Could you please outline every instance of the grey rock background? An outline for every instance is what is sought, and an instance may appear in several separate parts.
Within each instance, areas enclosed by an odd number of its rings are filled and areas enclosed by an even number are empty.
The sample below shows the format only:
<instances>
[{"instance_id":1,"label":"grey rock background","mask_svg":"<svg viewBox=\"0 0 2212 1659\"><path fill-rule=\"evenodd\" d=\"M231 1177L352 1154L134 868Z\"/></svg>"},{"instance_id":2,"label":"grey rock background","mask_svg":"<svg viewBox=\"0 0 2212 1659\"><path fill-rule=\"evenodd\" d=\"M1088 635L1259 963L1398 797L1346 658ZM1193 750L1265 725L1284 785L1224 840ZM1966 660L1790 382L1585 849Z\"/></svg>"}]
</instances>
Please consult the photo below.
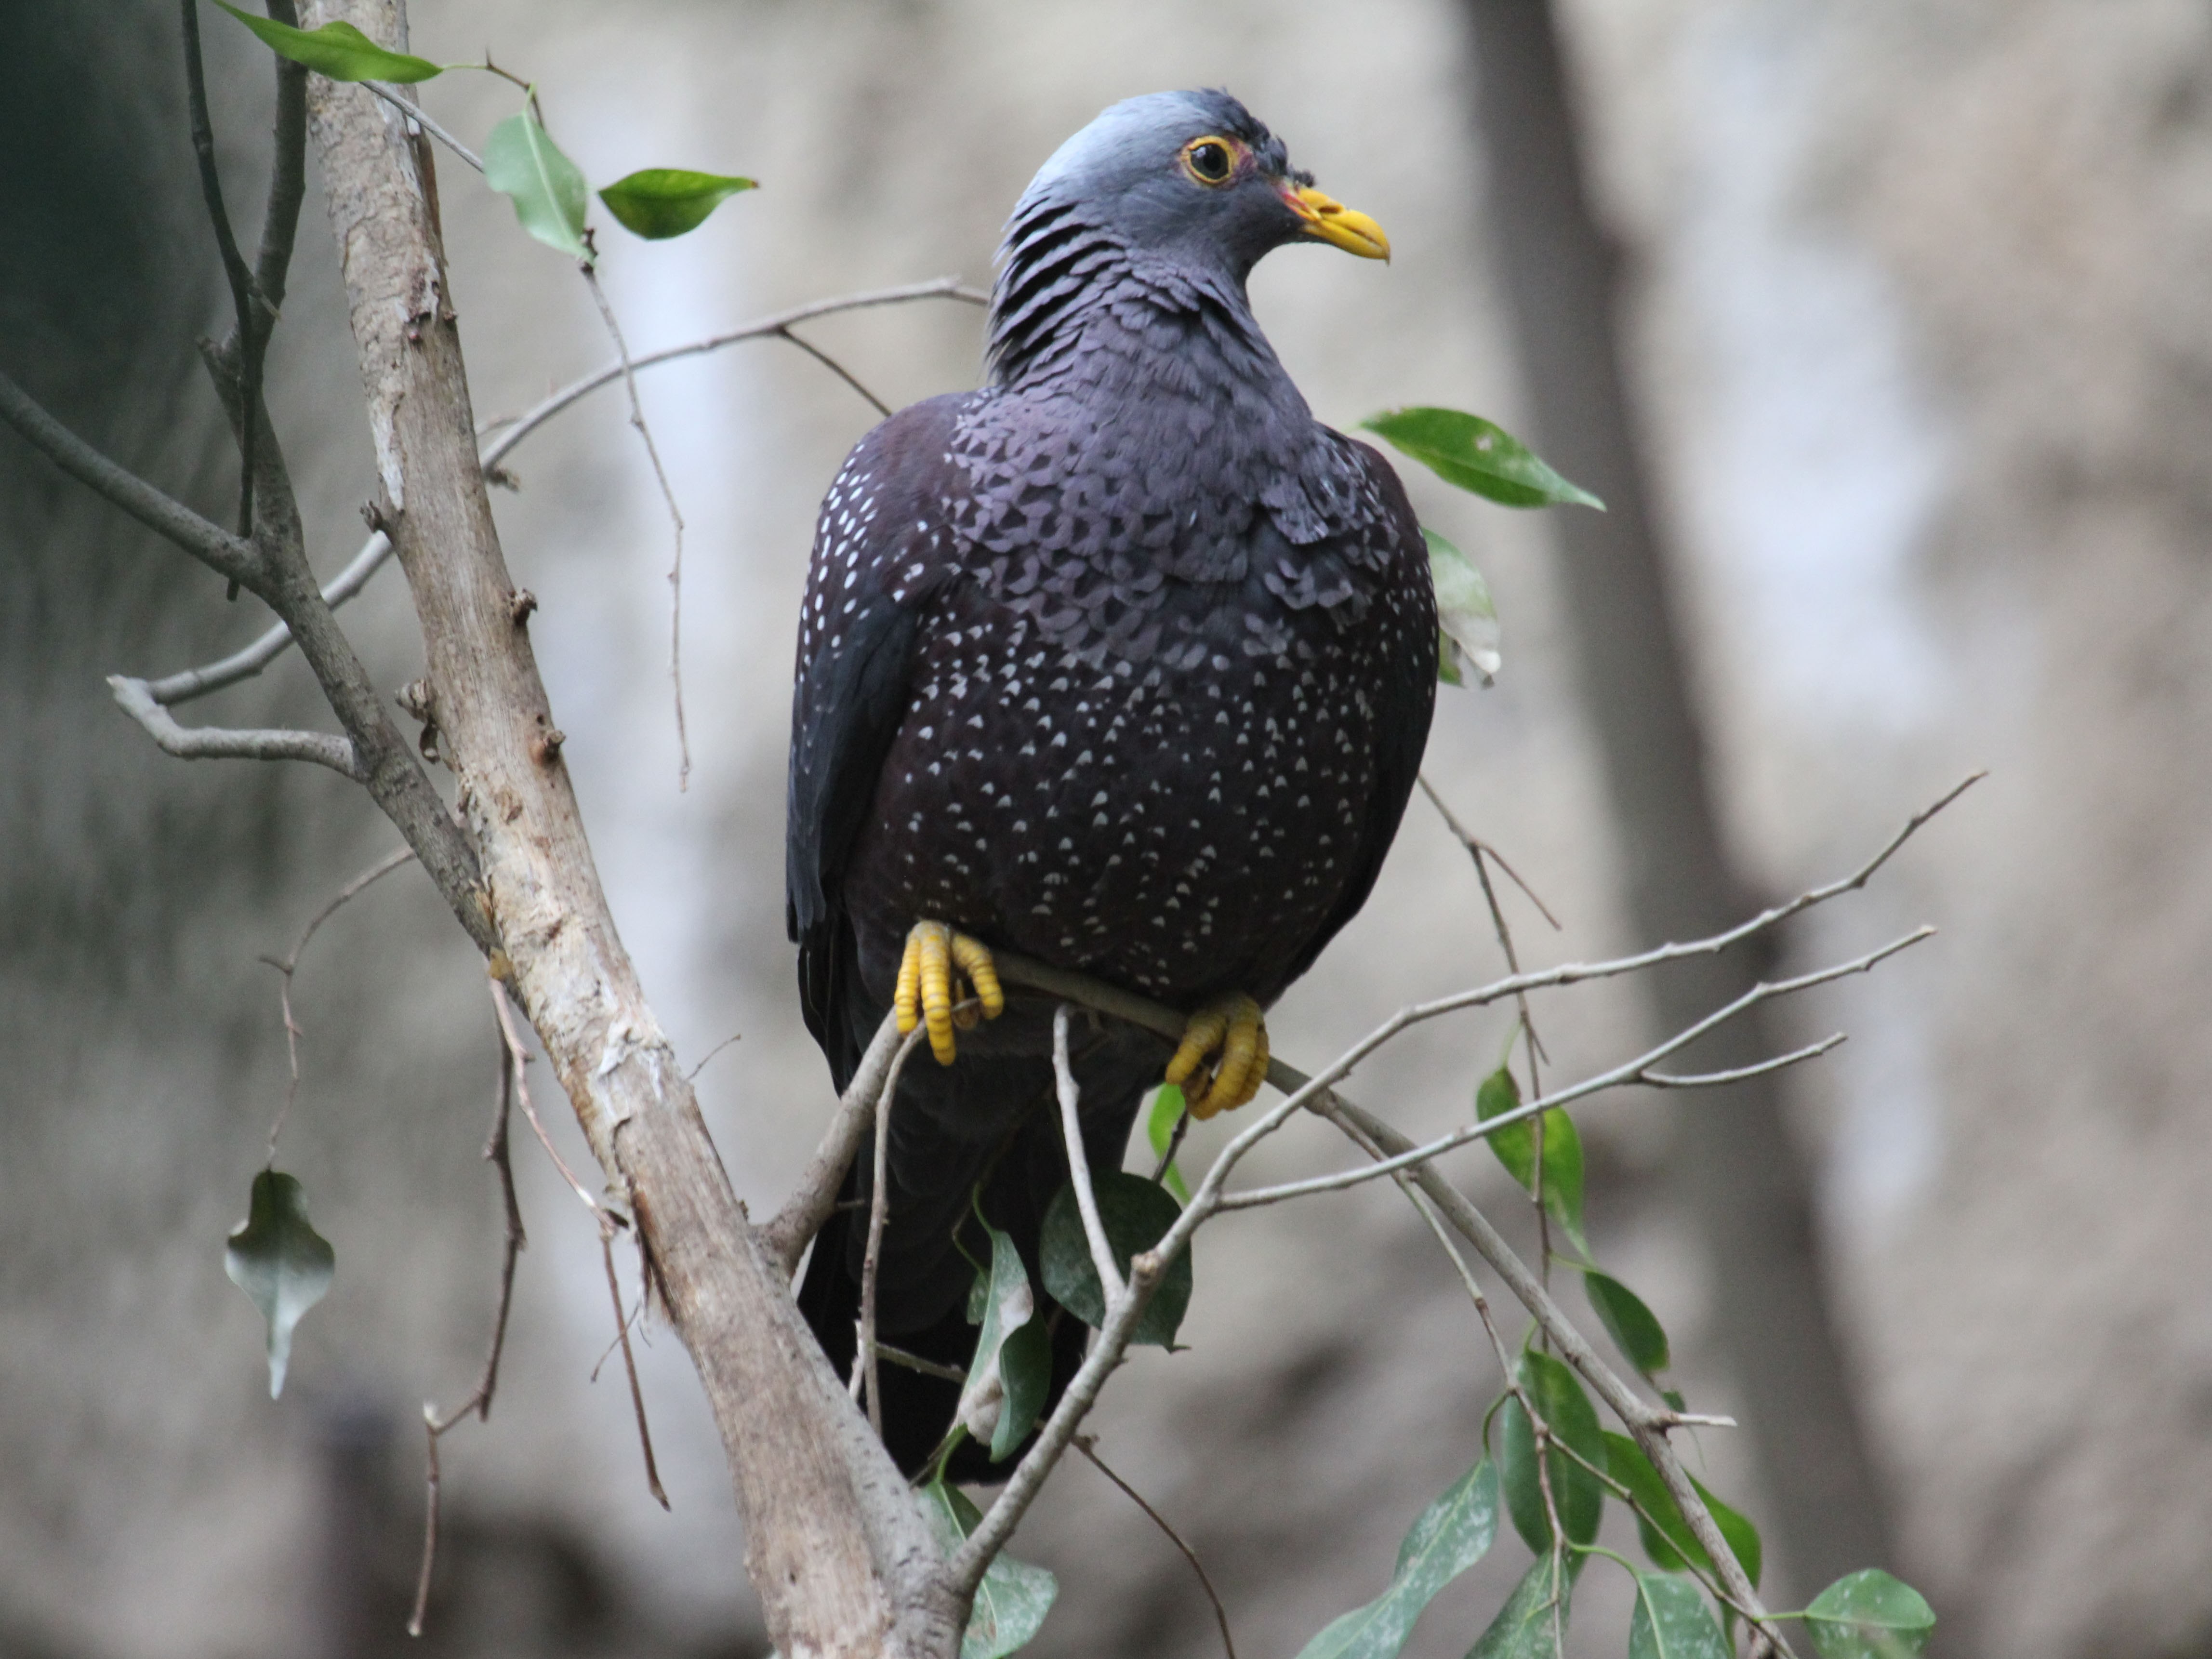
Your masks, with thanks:
<instances>
[{"instance_id":1,"label":"grey rock background","mask_svg":"<svg viewBox=\"0 0 2212 1659\"><path fill-rule=\"evenodd\" d=\"M1954 1654L2151 1656L2201 1650L2212 1633L2212 1339L2204 1283L2212 22L2183 0L1574 0L1565 8L1604 210L1629 253L1636 387L1680 554L1703 704L1737 855L1771 892L1792 891L1850 864L1965 770L1995 772L1878 888L1796 943L1836 951L1931 919L1944 935L1801 1014L1808 1035L1841 1024L1853 1040L1796 1082L1837 1291L1906 1558ZM101 678L219 654L262 625L210 580L0 440L0 1652L198 1657L399 1646L417 1522L422 1397L461 1398L475 1376L497 1260L496 1200L477 1157L496 1079L481 974L420 878L397 874L333 921L305 960L301 1107L285 1132L318 1221L340 1252L332 1297L303 1326L284 1400L264 1398L256 1319L220 1273L284 1075L274 975L257 962L392 833L335 779L165 759L108 704ZM1224 82L1284 132L1324 185L1391 231L1389 269L1294 250L1258 276L1263 320L1323 418L1345 425L1377 407L1434 400L1514 423L1518 403L1486 264L1462 19L1448 0L1042 8L980 1L743 4L417 3L415 46L442 60L487 45L541 82L557 134L595 179L672 161L767 180L692 239L649 248L609 229L606 278L640 350L822 295L955 271L984 281L996 227L1036 161L1104 102L1133 91ZM826 1080L795 1017L778 886L790 623L823 483L872 416L850 391L771 342L654 372L644 383L689 523L686 665L695 772L678 790L664 653L669 536L617 399L606 393L532 439L497 505L625 937L682 1053L742 1036L701 1079L712 1131L744 1195L772 1201L811 1148ZM1115 1386L1101 1450L1187 1531L1228 1597L1244 1652L1289 1654L1334 1613L1374 1593L1407 1522L1470 1457L1496 1376L1462 1297L1414 1218L1376 1190L1230 1220L1202 1243L1190 1352L1141 1357ZM492 1422L446 1443L449 1533L429 1645L451 1653L759 1651L726 1482L688 1363L665 1333L641 1356L672 1516L653 1507L618 1377L587 1376L610 1336L593 1233L532 1146L518 1146L532 1243ZM3 3L0 360L91 436L218 514L230 467L188 340L221 316L214 267L184 167L172 13L119 6L96 39L30 0ZM1507 627L1507 672L1491 692L1444 692L1429 771L1568 921L1557 939L1515 911L1523 946L1548 960L1631 944L1613 913L1613 828L1562 662L1542 520L1409 479L1425 517L1476 553ZM1463 856L1417 811L1370 908L1276 1016L1282 1050L1316 1058L1402 1003L1498 965ZM1087 1467L1058 1475L1017 1549L1060 1574L1041 1653L1202 1654L1210 1620L1171 1549ZM457 298L482 416L523 406L605 356L590 302L562 262L519 234L506 205L442 167ZM274 373L283 423L326 568L357 547L369 466L327 233L312 197ZM1711 1289L1652 1177L1690 1101L1621 1099L1584 1113L1600 1251L1666 1318L1701 1405L1730 1409L1731 1383L1699 1360ZM811 334L894 404L973 383L979 319L934 305L823 324ZM1364 1070L1359 1096L1413 1129L1441 1127L1504 1028L1472 1018L1413 1039ZM251 223L263 64L219 15L206 23L234 210ZM1559 1000L1543 1029L1560 1066L1587 1066L1644 1036L1639 1004L1604 989ZM1414 1652L1462 1653L1519 1567L1516 1543L1448 1592ZM380 684L417 672L419 645L395 580L347 612ZM312 721L296 664L192 711L230 723ZM1620 1650L1625 1607L1595 1569L1577 1613L1577 1650ZM480 134L513 95L482 77L450 77L429 106ZM1705 1447L1715 1486L1760 1510L1757 1474L1725 1437ZM1318 1130L1287 1133L1255 1171L1330 1168ZM1480 1154L1460 1160L1479 1194L1513 1211Z\"/></svg>"}]
</instances>

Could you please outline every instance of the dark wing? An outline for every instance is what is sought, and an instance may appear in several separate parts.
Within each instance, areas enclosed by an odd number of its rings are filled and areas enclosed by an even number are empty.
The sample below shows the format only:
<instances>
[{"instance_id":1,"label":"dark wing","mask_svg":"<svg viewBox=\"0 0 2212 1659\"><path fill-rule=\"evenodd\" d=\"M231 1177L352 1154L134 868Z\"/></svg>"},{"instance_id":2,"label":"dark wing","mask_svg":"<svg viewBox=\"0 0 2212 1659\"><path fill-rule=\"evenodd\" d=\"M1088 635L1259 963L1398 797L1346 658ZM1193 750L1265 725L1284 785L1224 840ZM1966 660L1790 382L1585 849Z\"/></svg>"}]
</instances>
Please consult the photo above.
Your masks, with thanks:
<instances>
[{"instance_id":1,"label":"dark wing","mask_svg":"<svg viewBox=\"0 0 2212 1659\"><path fill-rule=\"evenodd\" d=\"M908 707L911 653L923 604L952 568L943 505L952 470L947 443L962 398L954 395L913 405L876 428L852 451L823 502L812 552L799 636L787 799L787 925L799 950L799 976L804 1016L842 1090L857 1060L844 1006L851 992L854 955L842 893L846 860L876 793L881 767Z\"/></svg>"},{"instance_id":2,"label":"dark wing","mask_svg":"<svg viewBox=\"0 0 2212 1659\"><path fill-rule=\"evenodd\" d=\"M1362 471L1363 495L1373 509L1364 530L1370 545L1388 550L1376 608L1395 634L1386 669L1376 692L1376 741L1375 783L1352 869L1341 899L1299 953L1282 982L1286 986L1306 972L1335 934L1358 914L1370 894L1417 781L1435 704L1439 637L1427 551L1416 514L1395 471L1373 447L1331 433L1338 446Z\"/></svg>"}]
</instances>

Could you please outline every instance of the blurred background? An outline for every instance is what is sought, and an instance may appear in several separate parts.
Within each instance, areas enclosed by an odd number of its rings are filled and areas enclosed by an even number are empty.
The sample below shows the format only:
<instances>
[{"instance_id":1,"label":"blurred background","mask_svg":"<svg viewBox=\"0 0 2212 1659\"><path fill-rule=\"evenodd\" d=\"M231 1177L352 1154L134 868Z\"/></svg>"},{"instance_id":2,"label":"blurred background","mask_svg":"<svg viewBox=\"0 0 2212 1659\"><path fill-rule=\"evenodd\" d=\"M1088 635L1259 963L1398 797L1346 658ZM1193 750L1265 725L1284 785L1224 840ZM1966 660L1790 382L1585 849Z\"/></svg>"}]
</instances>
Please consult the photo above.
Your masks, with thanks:
<instances>
[{"instance_id":1,"label":"blurred background","mask_svg":"<svg viewBox=\"0 0 2212 1659\"><path fill-rule=\"evenodd\" d=\"M1398 403L1473 408L1525 434L1615 511L1515 515L1407 473L1421 514L1483 564L1506 629L1497 687L1442 692L1427 776L1565 922L1504 898L1527 959L1608 955L1841 875L1969 770L1991 773L1878 878L1735 970L1556 994L1535 1010L1559 1078L1632 1054L1735 971L1812 967L1930 921L1937 940L1765 1023L1771 1046L1847 1030L1839 1052L1756 1094L1611 1097L1583 1110L1596 1250L1666 1321L1691 1405L1746 1419L1695 1447L1702 1478L1766 1527L1770 1605L1800 1606L1838 1572L1879 1560L1936 1602L1941 1655L2159 1659L2212 1650L2212 14L2190 0L1379 0L1025 5L1008 0L416 0L411 46L441 62L493 55L541 85L552 131L596 183L655 164L762 179L684 242L649 246L603 225L605 281L639 352L699 337L804 300L949 273L987 283L999 222L1043 156L1107 102L1146 89L1225 83L1394 240L1392 266L1286 250L1256 273L1257 312L1320 416L1340 427ZM396 836L352 787L313 769L168 761L110 702L106 674L160 675L234 650L265 619L0 434L0 1655L168 1659L397 1653L420 1538L420 1402L463 1399L478 1370L498 1266L497 1188L479 1156L499 1070L482 967L416 872L392 876L327 924L298 975L303 1083L281 1151L338 1255L336 1288L301 1327L284 1398L268 1401L258 1316L221 1269L286 1077L273 955ZM496 504L617 915L679 1053L696 1060L708 1121L742 1195L772 1205L813 1146L830 1096L798 1018L781 907L782 783L793 619L819 495L873 411L801 352L767 341L652 371L641 391L689 525L684 623L693 781L681 793L665 664L670 531L617 393L600 393L525 443ZM1140 1354L1107 1395L1098 1447L1199 1549L1249 1656L1283 1654L1383 1585L1405 1526L1472 1459L1497 1370L1446 1262L1395 1194L1372 1188L1223 1220L1200 1241L1188 1352ZM496 1408L444 1441L447 1529L424 1653L736 1656L765 1651L716 1439L680 1346L648 1327L641 1368L672 1514L650 1504L618 1370L593 1229L527 1140L515 1152L529 1234ZM235 465L191 342L228 312L190 166L173 6L0 0L0 364L108 452L222 518ZM1493 976L1503 965L1468 858L1418 799L1371 905L1273 1016L1277 1052L1315 1065L1406 1001ZM1188 1568L1135 1508L1079 1462L1060 1472L1014 1546L1060 1576L1041 1654L1203 1656L1218 1639ZM442 210L479 419L514 413L608 356L584 288L477 179L441 155ZM373 471L331 240L312 187L271 390L321 570L356 550ZM981 313L942 301L821 321L805 331L893 405L976 380ZM1434 1025L1361 1069L1353 1092L1415 1133L1461 1121L1508 1027L1488 1015ZM233 213L255 225L270 105L266 56L212 9L204 24ZM1463 1653L1527 1559L1510 1534L1431 1610L1409 1652ZM420 641L395 574L343 613L381 685L419 672ZM188 714L191 721L328 725L293 658ZM477 139L517 99L489 76L448 76L424 90L440 119ZM1578 1596L1572 1651L1622 1650L1626 1581L1600 1564ZM1337 1168L1345 1154L1317 1124L1279 1136L1255 1177ZM1527 1242L1527 1205L1476 1148L1450 1166Z\"/></svg>"}]
</instances>

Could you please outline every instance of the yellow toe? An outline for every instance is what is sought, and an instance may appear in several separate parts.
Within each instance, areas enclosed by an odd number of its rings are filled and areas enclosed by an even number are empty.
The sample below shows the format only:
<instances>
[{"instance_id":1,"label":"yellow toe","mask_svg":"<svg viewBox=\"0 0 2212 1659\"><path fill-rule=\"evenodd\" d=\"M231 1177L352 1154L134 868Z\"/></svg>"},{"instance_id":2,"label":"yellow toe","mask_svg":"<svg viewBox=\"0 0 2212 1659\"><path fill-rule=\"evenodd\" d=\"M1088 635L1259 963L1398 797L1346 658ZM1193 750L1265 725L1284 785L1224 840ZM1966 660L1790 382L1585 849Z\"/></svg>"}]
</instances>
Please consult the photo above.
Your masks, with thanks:
<instances>
[{"instance_id":1,"label":"yellow toe","mask_svg":"<svg viewBox=\"0 0 2212 1659\"><path fill-rule=\"evenodd\" d=\"M1004 1010L1004 997L989 951L980 941L956 933L944 922L927 921L915 923L908 938L896 984L894 1011L901 1033L910 1033L919 1025L926 1028L933 1054L940 1065L951 1065L956 1058L955 1029L972 1029L979 1018L994 1018Z\"/></svg>"},{"instance_id":2,"label":"yellow toe","mask_svg":"<svg viewBox=\"0 0 2212 1659\"><path fill-rule=\"evenodd\" d=\"M1191 1116L1201 1120L1243 1106L1256 1096L1267 1072L1268 1049L1263 1012L1253 998L1240 994L1218 1000L1191 1017L1183 1040L1165 1073L1165 1080L1180 1085L1195 1078L1200 1086L1185 1089ZM1218 1050L1218 1055L1207 1075L1204 1062Z\"/></svg>"}]
</instances>

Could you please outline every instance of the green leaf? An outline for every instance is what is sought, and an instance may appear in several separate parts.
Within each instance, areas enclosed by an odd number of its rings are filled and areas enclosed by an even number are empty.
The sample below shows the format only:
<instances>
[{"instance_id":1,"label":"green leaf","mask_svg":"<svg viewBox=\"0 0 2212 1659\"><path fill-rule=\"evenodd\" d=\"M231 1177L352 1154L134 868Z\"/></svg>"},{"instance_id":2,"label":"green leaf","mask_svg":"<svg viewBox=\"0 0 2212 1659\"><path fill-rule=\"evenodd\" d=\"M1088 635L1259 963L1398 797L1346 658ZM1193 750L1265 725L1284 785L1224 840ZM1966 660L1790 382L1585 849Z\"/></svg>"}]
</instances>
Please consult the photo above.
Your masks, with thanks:
<instances>
[{"instance_id":1,"label":"green leaf","mask_svg":"<svg viewBox=\"0 0 2212 1659\"><path fill-rule=\"evenodd\" d=\"M1496 1617L1468 1653L1466 1659L1559 1659L1562 1638L1568 1617L1571 1579L1559 1553L1545 1552L1533 1563Z\"/></svg>"},{"instance_id":2,"label":"green leaf","mask_svg":"<svg viewBox=\"0 0 2212 1659\"><path fill-rule=\"evenodd\" d=\"M1815 1598L1804 1614L1809 1638L1822 1659L1917 1659L1925 1650L1936 1620L1930 1606L1917 1590L1880 1569L1864 1569L1838 1580Z\"/></svg>"},{"instance_id":3,"label":"green leaf","mask_svg":"<svg viewBox=\"0 0 2212 1659\"><path fill-rule=\"evenodd\" d=\"M280 56L337 82L377 81L404 83L421 82L443 73L443 67L430 61L379 47L352 24L335 21L309 32L244 11L223 0L214 2L242 23Z\"/></svg>"},{"instance_id":4,"label":"green leaf","mask_svg":"<svg viewBox=\"0 0 2212 1659\"><path fill-rule=\"evenodd\" d=\"M1043 1319L1033 1318L1006 1338L1000 1349L1000 1367L1006 1397L991 1444L993 1461L1004 1461L1024 1443L1044 1407L1049 1390L1053 1364L1051 1345Z\"/></svg>"},{"instance_id":5,"label":"green leaf","mask_svg":"<svg viewBox=\"0 0 2212 1659\"><path fill-rule=\"evenodd\" d=\"M554 143L528 107L495 125L487 140L483 157L487 185L513 199L519 221L532 237L580 261L589 263L592 256L583 239L588 191L582 173Z\"/></svg>"},{"instance_id":6,"label":"green leaf","mask_svg":"<svg viewBox=\"0 0 2212 1659\"><path fill-rule=\"evenodd\" d=\"M671 168L652 168L634 172L597 193L622 225L644 239L664 240L683 235L702 223L721 203L734 194L757 187L755 179Z\"/></svg>"},{"instance_id":7,"label":"green leaf","mask_svg":"<svg viewBox=\"0 0 2212 1659\"><path fill-rule=\"evenodd\" d=\"M1486 1455L1418 1517L1401 1544L1390 1585L1379 1598L1334 1620L1304 1648L1298 1659L1393 1659L1401 1652L1419 1616L1443 1587L1484 1557L1495 1538L1499 1486L1496 1468Z\"/></svg>"},{"instance_id":8,"label":"green leaf","mask_svg":"<svg viewBox=\"0 0 2212 1659\"><path fill-rule=\"evenodd\" d=\"M1692 1535L1674 1498L1639 1446L1629 1437L1607 1431L1604 1436L1605 1466L1613 1478L1627 1487L1641 1508L1638 1523L1644 1549L1655 1565L1666 1571L1680 1571L1687 1565L1709 1573L1714 1570L1709 1554ZM1719 1499L1692 1475L1691 1485L1705 1504L1721 1534L1754 1588L1760 1583L1764 1548L1757 1528L1748 1519Z\"/></svg>"},{"instance_id":9,"label":"green leaf","mask_svg":"<svg viewBox=\"0 0 2212 1659\"><path fill-rule=\"evenodd\" d=\"M1583 1157L1577 1131L1564 1109L1554 1108L1540 1114L1543 1127L1543 1190L1545 1209L1586 1261L1591 1254L1583 1232ZM1536 1159L1535 1120L1523 1119L1486 1137L1494 1155L1524 1189L1534 1189ZM1509 1069L1502 1066L1479 1086L1476 1102L1477 1116L1485 1121L1518 1108L1522 1102L1516 1081Z\"/></svg>"},{"instance_id":10,"label":"green leaf","mask_svg":"<svg viewBox=\"0 0 2212 1659\"><path fill-rule=\"evenodd\" d=\"M1544 1470L1567 1540L1583 1546L1595 1541L1601 1521L1606 1489L1592 1469L1607 1468L1607 1452L1595 1410L1571 1370L1551 1356L1532 1350L1523 1353L1517 1368L1519 1382L1554 1439L1587 1462L1588 1468L1555 1446L1545 1459ZM1501 1477L1507 1506L1522 1539L1540 1554L1553 1547L1553 1537L1539 1478L1533 1428L1518 1400L1509 1397L1502 1409Z\"/></svg>"},{"instance_id":11,"label":"green leaf","mask_svg":"<svg viewBox=\"0 0 2212 1659\"><path fill-rule=\"evenodd\" d=\"M1146 1134L1156 1158L1165 1157L1172 1143L1175 1128L1188 1108L1183 1091L1176 1085L1164 1084L1154 1091L1146 1117ZM1171 1162L1165 1169L1163 1182L1180 1204L1187 1206L1193 1195L1178 1168Z\"/></svg>"},{"instance_id":12,"label":"green leaf","mask_svg":"<svg viewBox=\"0 0 2212 1659\"><path fill-rule=\"evenodd\" d=\"M1600 499L1565 479L1513 437L1487 420L1458 410L1428 406L1389 410L1359 424L1458 487L1505 506L1529 507L1554 504L1580 504L1604 510Z\"/></svg>"},{"instance_id":13,"label":"green leaf","mask_svg":"<svg viewBox=\"0 0 2212 1659\"><path fill-rule=\"evenodd\" d=\"M994 1559L977 1589L961 1648L961 1659L1000 1659L1019 1650L1036 1634L1057 1595L1057 1578L1047 1569L1013 1560L1002 1554ZM941 1553L948 1559L980 1522L981 1514L964 1493L939 1480L924 1487L919 1496Z\"/></svg>"},{"instance_id":14,"label":"green leaf","mask_svg":"<svg viewBox=\"0 0 2212 1659\"><path fill-rule=\"evenodd\" d=\"M1002 1461L1027 1437L1043 1399L1049 1374L1048 1343L1044 1345L1043 1376L1037 1375L1036 1352L1043 1335L1042 1322L1034 1318L1035 1300L1028 1274L1017 1248L1006 1233L987 1225L992 1256L987 1281L979 1274L981 1329L957 1409L957 1420L975 1438L988 1445L993 1461ZM1018 1345L1014 1339L1033 1329L1036 1340ZM970 1311L977 1311L976 1297L971 1293Z\"/></svg>"},{"instance_id":15,"label":"green leaf","mask_svg":"<svg viewBox=\"0 0 2212 1659\"><path fill-rule=\"evenodd\" d=\"M1671 1359L1668 1341L1663 1328L1640 1297L1618 1280L1592 1267L1583 1268L1585 1293L1594 1311L1625 1357L1647 1378L1668 1367Z\"/></svg>"},{"instance_id":16,"label":"green leaf","mask_svg":"<svg viewBox=\"0 0 2212 1659\"><path fill-rule=\"evenodd\" d=\"M1439 678L1448 684L1461 685L1470 671L1486 686L1491 684L1502 665L1500 626L1486 583L1473 562L1445 538L1423 526L1440 625Z\"/></svg>"},{"instance_id":17,"label":"green leaf","mask_svg":"<svg viewBox=\"0 0 2212 1659\"><path fill-rule=\"evenodd\" d=\"M286 1376L294 1331L301 1318L326 1295L334 1274L334 1249L308 1223L303 1188L295 1177L266 1168L254 1176L250 1193L248 1218L230 1232L224 1255L225 1273L257 1304L268 1325L267 1352L271 1399L280 1396Z\"/></svg>"},{"instance_id":18,"label":"green leaf","mask_svg":"<svg viewBox=\"0 0 2212 1659\"><path fill-rule=\"evenodd\" d=\"M1629 1659L1733 1659L1733 1651L1706 1607L1705 1598L1693 1582L1668 1573L1637 1573L1637 1598L1630 1628Z\"/></svg>"},{"instance_id":19,"label":"green leaf","mask_svg":"<svg viewBox=\"0 0 2212 1659\"><path fill-rule=\"evenodd\" d=\"M1104 1322L1105 1304L1072 1183L1064 1184L1048 1207L1042 1228L1040 1266L1045 1290L1068 1311L1095 1328ZM1125 1171L1094 1172L1094 1185L1102 1221L1117 1269L1126 1277L1132 1256L1156 1244L1180 1217L1181 1210L1174 1199L1156 1184ZM1167 1267L1158 1287L1136 1322L1132 1343L1170 1346L1188 1304L1194 1281L1189 1251L1186 1249Z\"/></svg>"}]
</instances>

